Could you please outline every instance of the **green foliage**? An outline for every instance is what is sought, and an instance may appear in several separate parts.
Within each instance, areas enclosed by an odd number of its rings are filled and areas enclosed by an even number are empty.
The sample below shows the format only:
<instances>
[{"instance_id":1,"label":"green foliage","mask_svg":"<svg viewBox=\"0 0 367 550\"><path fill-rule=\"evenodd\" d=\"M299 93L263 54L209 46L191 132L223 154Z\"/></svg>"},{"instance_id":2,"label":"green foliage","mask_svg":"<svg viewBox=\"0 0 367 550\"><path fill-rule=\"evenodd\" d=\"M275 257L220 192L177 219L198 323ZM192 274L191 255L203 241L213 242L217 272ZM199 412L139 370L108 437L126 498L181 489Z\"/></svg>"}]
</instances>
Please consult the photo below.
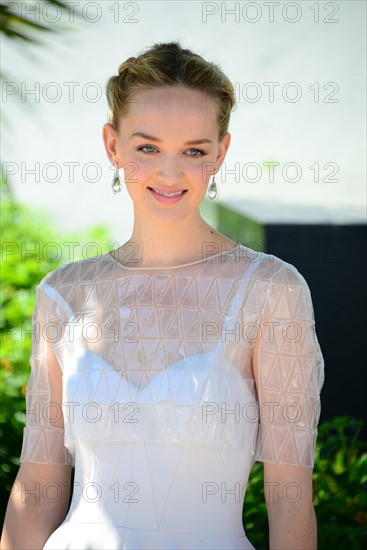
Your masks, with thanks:
<instances>
[{"instance_id":1,"label":"green foliage","mask_svg":"<svg viewBox=\"0 0 367 550\"><path fill-rule=\"evenodd\" d=\"M367 543L367 513L366 509L367 499L367 443L358 438L363 425L364 421L346 417L339 417L319 425L319 433L320 443L317 447L316 456L316 466L314 472L314 502L319 525L319 548L326 548L334 547L356 549L365 548Z\"/></svg>"},{"instance_id":2,"label":"green foliage","mask_svg":"<svg viewBox=\"0 0 367 550\"><path fill-rule=\"evenodd\" d=\"M243 523L246 535L257 550L269 549L268 523L264 492L264 488L263 463L256 462L251 471L248 482L243 509Z\"/></svg>"},{"instance_id":3,"label":"green foliage","mask_svg":"<svg viewBox=\"0 0 367 550\"><path fill-rule=\"evenodd\" d=\"M29 360L31 351L31 320L35 303L35 287L46 274L63 264L108 251L111 245L106 228L97 225L84 232L59 236L46 212L40 209L36 210L14 202L3 187L0 179L0 187L3 192L1 218L1 284L0 288L1 300L0 335L1 339L0 374L0 497L1 505L0 514L4 514L8 495L18 469L25 415L25 391L30 372ZM73 248L62 243L79 243L74 249L75 253L70 257L69 252Z\"/></svg>"},{"instance_id":4,"label":"green foliage","mask_svg":"<svg viewBox=\"0 0 367 550\"><path fill-rule=\"evenodd\" d=\"M67 32L69 36L71 31L75 33L83 26L83 13L78 6L80 2L72 3L61 0L0 0L0 40L9 41L15 52L24 57L30 54L33 65L36 52L28 50L30 46L38 48L38 55L43 51L39 49L45 46L45 40L47 36L53 36L61 32ZM33 108L33 102L29 102L23 87L18 79L20 67L15 63L16 74L6 69L3 62L0 66L0 84L7 82L13 84L12 98L16 99L20 107ZM11 116L7 118L5 108L2 112L2 123L12 129L13 121ZM8 138L8 132L3 132L2 136L3 142ZM10 116L12 108L7 107Z\"/></svg>"},{"instance_id":5,"label":"green foliage","mask_svg":"<svg viewBox=\"0 0 367 550\"><path fill-rule=\"evenodd\" d=\"M24 0L12 0L0 3L0 33L2 33L11 40L19 40L26 43L41 44L38 37L41 32L56 32L61 25L55 25L55 22L44 20L43 11L47 4L54 7L53 14L69 15L70 9L67 2L59 0L40 0L27 2L28 17L24 9L25 4ZM81 16L80 11L74 8L72 14L80 19Z\"/></svg>"},{"instance_id":6,"label":"green foliage","mask_svg":"<svg viewBox=\"0 0 367 550\"><path fill-rule=\"evenodd\" d=\"M365 421L347 417L337 417L332 420L319 425L313 476L314 502L318 527L318 550L327 550L334 548L348 548L358 550L366 547L367 539L367 513L366 509L367 499L367 443L360 438L360 433ZM256 462L250 476L244 504L243 523L247 535L257 550L269 549L268 525L263 483L263 465Z\"/></svg>"}]
</instances>

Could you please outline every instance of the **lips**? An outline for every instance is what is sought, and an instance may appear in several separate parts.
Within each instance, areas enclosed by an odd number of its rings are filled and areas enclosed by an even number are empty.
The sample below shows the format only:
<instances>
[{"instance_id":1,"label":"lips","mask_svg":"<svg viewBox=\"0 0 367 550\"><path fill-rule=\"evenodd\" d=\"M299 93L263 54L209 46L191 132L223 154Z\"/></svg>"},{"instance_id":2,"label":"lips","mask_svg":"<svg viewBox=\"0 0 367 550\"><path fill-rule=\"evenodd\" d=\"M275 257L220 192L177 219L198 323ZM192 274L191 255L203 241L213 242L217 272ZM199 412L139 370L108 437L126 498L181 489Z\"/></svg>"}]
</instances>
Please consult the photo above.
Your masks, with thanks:
<instances>
[{"instance_id":1,"label":"lips","mask_svg":"<svg viewBox=\"0 0 367 550\"><path fill-rule=\"evenodd\" d=\"M177 203L183 199L184 195L187 190L179 189L174 191L172 190L165 190L160 191L159 189L155 189L148 187L149 191L156 201L160 203L168 205ZM168 193L168 195L162 194L164 193Z\"/></svg>"},{"instance_id":2,"label":"lips","mask_svg":"<svg viewBox=\"0 0 367 550\"><path fill-rule=\"evenodd\" d=\"M147 188L159 194L165 194L168 196L177 196L187 191L186 189L167 189L153 188L149 187Z\"/></svg>"}]
</instances>

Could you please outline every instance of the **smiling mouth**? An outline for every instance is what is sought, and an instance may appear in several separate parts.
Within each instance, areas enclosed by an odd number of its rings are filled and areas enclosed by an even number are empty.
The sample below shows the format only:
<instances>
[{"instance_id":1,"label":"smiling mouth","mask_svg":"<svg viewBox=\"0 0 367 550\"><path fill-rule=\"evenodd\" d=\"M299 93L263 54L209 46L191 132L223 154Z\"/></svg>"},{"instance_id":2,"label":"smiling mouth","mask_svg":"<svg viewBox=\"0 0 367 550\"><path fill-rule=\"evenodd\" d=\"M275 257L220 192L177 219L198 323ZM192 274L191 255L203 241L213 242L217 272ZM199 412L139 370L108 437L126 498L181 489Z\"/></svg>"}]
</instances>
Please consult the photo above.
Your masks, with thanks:
<instances>
[{"instance_id":1,"label":"smiling mouth","mask_svg":"<svg viewBox=\"0 0 367 550\"><path fill-rule=\"evenodd\" d=\"M183 190L172 192L166 192L160 191L156 189L148 187L148 189L149 189L160 195L168 197L172 197L180 195L186 192L188 190Z\"/></svg>"}]
</instances>

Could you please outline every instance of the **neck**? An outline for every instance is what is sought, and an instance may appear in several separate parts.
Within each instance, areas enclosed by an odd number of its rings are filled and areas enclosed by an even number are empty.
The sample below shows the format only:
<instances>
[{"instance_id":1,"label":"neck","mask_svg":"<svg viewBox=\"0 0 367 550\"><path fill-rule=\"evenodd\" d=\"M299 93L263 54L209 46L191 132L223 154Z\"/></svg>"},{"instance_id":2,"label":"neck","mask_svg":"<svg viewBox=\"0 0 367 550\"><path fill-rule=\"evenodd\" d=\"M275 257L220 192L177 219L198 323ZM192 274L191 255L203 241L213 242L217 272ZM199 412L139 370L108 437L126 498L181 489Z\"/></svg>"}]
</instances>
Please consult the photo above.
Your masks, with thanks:
<instances>
[{"instance_id":1,"label":"neck","mask_svg":"<svg viewBox=\"0 0 367 550\"><path fill-rule=\"evenodd\" d=\"M182 220L160 225L147 220L142 224L135 219L131 238L119 248L117 256L120 262L131 267L153 267L178 265L192 262L209 257L210 255L229 250L235 247L236 243L214 229L199 216L194 220Z\"/></svg>"}]
</instances>

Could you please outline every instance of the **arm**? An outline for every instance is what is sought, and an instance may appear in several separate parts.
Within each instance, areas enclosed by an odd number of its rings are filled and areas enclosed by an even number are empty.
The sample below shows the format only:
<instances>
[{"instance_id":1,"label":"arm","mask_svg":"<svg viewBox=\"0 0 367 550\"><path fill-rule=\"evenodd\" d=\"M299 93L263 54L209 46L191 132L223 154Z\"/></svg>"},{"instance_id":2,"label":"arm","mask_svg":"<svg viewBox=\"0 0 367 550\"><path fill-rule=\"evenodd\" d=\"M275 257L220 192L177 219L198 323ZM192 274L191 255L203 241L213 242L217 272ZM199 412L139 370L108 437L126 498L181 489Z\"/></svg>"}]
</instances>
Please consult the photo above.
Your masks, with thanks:
<instances>
[{"instance_id":1,"label":"arm","mask_svg":"<svg viewBox=\"0 0 367 550\"><path fill-rule=\"evenodd\" d=\"M275 268L275 272L269 285L261 320L261 337L254 345L252 360L253 372L260 405L260 425L255 458L264 462L264 487L269 523L270 549L313 550L317 548L317 529L315 512L313 507L312 478L314 459L314 449L317 433L317 424L320 412L319 397L324 378L324 362L314 328L314 314L310 291L304 278L291 266L279 269Z\"/></svg>"},{"instance_id":2,"label":"arm","mask_svg":"<svg viewBox=\"0 0 367 550\"><path fill-rule=\"evenodd\" d=\"M56 304L45 294L41 286L38 286L33 317L32 348L30 363L32 367L26 394L26 403L27 407L26 424L23 434L23 445L20 459L21 463L8 503L2 539L2 549L41 549L51 534L62 522L68 510L70 494L70 482L72 458L64 444L64 421L62 411L62 364L57 357L62 358L62 353L56 354L56 350L62 351L63 338L55 338L51 332L46 332L46 323L50 321L53 328L58 323L61 328L63 319Z\"/></svg>"},{"instance_id":3,"label":"arm","mask_svg":"<svg viewBox=\"0 0 367 550\"><path fill-rule=\"evenodd\" d=\"M317 527L315 513L312 502L312 469L303 467L278 464L264 463L264 490L269 522L270 550L286 549L293 550L315 550L317 546Z\"/></svg>"},{"instance_id":4,"label":"arm","mask_svg":"<svg viewBox=\"0 0 367 550\"><path fill-rule=\"evenodd\" d=\"M71 465L42 464L25 462L20 466L7 507L1 542L1 550L42 549L47 540L54 530L62 523L68 510L70 494Z\"/></svg>"}]
</instances>

